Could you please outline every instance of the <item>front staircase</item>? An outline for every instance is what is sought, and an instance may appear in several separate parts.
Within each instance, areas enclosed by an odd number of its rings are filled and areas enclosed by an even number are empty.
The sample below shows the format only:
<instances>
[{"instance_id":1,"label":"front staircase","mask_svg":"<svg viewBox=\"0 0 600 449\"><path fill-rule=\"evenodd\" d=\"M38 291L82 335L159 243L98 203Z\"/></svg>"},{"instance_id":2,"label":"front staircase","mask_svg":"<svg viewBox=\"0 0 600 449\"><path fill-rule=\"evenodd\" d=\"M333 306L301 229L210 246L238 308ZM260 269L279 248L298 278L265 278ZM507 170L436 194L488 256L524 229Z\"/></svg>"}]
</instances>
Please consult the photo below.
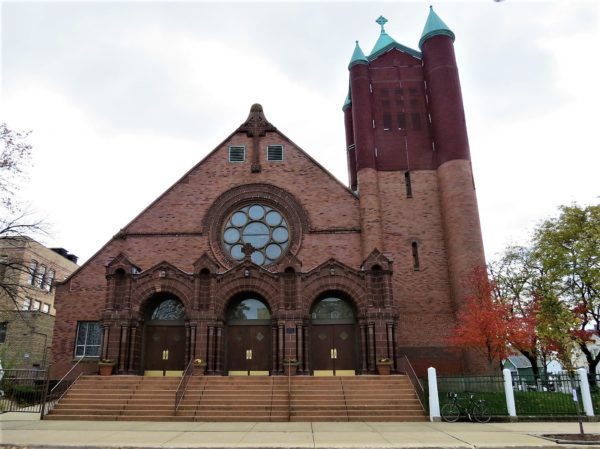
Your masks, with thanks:
<instances>
[{"instance_id":1,"label":"front staircase","mask_svg":"<svg viewBox=\"0 0 600 449\"><path fill-rule=\"evenodd\" d=\"M402 375L387 376L325 377L294 376L289 379L283 376L267 376L233 377L205 376L191 377L183 399L175 412L175 394L181 378L126 376L85 376L80 378L45 419L61 420L175 421L422 421L426 419L423 409L408 378Z\"/></svg>"}]
</instances>

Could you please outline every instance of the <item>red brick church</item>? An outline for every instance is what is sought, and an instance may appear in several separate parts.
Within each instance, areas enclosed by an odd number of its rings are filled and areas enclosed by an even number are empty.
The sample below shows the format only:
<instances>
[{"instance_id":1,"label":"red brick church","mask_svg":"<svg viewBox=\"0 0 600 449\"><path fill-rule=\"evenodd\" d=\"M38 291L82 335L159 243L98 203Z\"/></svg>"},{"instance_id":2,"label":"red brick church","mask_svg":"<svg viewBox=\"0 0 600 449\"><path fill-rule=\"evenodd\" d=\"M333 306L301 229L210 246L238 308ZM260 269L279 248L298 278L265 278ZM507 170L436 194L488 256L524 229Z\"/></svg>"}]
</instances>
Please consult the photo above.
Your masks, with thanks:
<instances>
[{"instance_id":1,"label":"red brick church","mask_svg":"<svg viewBox=\"0 0 600 449\"><path fill-rule=\"evenodd\" d=\"M419 372L432 365L442 372L474 371L476 363L445 341L465 294L462 280L476 267L485 263L461 92L453 45L454 34L431 9L417 51L398 43L384 31L385 18L379 17L380 35L370 55L365 55L357 43L349 65L349 92L343 107L350 186L345 186L274 125L258 104L252 105L248 118L209 154L142 212L56 289L56 326L52 344L53 378L58 378L82 358L83 371L96 372L100 358L114 360L117 374L182 373L190 360L202 358L208 374L281 374L283 359L298 359L300 375L374 374L378 358L390 358L395 371L399 358L405 354Z\"/></svg>"}]
</instances>

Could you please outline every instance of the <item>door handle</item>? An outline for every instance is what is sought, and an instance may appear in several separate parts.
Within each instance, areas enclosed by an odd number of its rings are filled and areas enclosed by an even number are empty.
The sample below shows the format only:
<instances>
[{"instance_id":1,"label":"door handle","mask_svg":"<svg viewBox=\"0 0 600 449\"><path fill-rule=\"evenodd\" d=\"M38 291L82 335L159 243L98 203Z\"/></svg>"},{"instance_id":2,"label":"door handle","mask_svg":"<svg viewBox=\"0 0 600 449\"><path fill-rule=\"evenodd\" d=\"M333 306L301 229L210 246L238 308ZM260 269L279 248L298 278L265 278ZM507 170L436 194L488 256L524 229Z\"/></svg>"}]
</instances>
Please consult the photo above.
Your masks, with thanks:
<instances>
[{"instance_id":1,"label":"door handle","mask_svg":"<svg viewBox=\"0 0 600 449\"><path fill-rule=\"evenodd\" d=\"M167 350L163 350L162 353L162 359L164 360L168 360L169 358L169 351Z\"/></svg>"},{"instance_id":2,"label":"door handle","mask_svg":"<svg viewBox=\"0 0 600 449\"><path fill-rule=\"evenodd\" d=\"M252 351L253 350L250 349L246 350L246 358L247 360L251 360L252 358Z\"/></svg>"},{"instance_id":3,"label":"door handle","mask_svg":"<svg viewBox=\"0 0 600 449\"><path fill-rule=\"evenodd\" d=\"M337 359L337 350L336 348L332 348L330 351L330 358L333 359Z\"/></svg>"}]
</instances>

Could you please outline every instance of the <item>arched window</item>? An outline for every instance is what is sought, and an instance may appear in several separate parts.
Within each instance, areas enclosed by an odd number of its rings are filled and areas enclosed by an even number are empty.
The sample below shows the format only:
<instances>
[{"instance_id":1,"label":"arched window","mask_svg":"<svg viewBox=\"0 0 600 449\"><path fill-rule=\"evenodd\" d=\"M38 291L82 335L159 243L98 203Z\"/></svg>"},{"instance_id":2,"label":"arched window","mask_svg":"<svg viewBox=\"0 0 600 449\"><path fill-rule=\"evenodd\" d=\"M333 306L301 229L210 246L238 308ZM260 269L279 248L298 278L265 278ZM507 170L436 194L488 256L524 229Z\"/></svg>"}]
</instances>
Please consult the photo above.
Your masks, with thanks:
<instances>
[{"instance_id":1,"label":"arched window","mask_svg":"<svg viewBox=\"0 0 600 449\"><path fill-rule=\"evenodd\" d=\"M311 319L312 323L353 323L356 321L354 308L350 302L337 296L326 296L316 302L313 306L311 314Z\"/></svg>"},{"instance_id":2,"label":"arched window","mask_svg":"<svg viewBox=\"0 0 600 449\"><path fill-rule=\"evenodd\" d=\"M241 324L247 322L252 321L252 325L258 321L263 321L270 320L271 316L269 308L262 300L250 297L245 297L234 300L228 309L227 320L229 324Z\"/></svg>"},{"instance_id":3,"label":"arched window","mask_svg":"<svg viewBox=\"0 0 600 449\"><path fill-rule=\"evenodd\" d=\"M151 321L182 321L185 317L185 307L179 299L168 296L166 297L162 297L151 299L147 309L146 318Z\"/></svg>"}]
</instances>

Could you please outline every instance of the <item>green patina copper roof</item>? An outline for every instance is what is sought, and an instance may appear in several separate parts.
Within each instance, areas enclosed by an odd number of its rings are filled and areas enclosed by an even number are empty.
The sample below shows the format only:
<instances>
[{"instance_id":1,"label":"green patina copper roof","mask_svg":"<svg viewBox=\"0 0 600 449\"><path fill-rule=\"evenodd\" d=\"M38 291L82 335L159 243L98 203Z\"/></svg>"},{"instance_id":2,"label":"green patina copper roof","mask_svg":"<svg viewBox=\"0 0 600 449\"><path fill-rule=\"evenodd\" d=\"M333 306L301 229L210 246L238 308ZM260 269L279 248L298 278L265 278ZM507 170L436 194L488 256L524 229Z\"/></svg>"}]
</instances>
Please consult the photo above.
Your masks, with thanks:
<instances>
[{"instance_id":1,"label":"green patina copper roof","mask_svg":"<svg viewBox=\"0 0 600 449\"><path fill-rule=\"evenodd\" d=\"M359 41L356 41L356 45L349 64L348 69L357 64L368 64L368 61L362 50L359 45Z\"/></svg>"},{"instance_id":2,"label":"green patina copper roof","mask_svg":"<svg viewBox=\"0 0 600 449\"><path fill-rule=\"evenodd\" d=\"M375 59L380 55L393 48L396 48L413 56L420 59L421 57L421 53L417 51L398 43L390 36L385 32L384 26L387 21L386 17L380 16L376 21L381 27L380 35L368 58L369 62Z\"/></svg>"},{"instance_id":3,"label":"green patina copper roof","mask_svg":"<svg viewBox=\"0 0 600 449\"><path fill-rule=\"evenodd\" d=\"M347 96L344 102L342 109L344 111L350 106L351 106L352 102L351 104L350 92L348 92Z\"/></svg>"},{"instance_id":4,"label":"green patina copper roof","mask_svg":"<svg viewBox=\"0 0 600 449\"><path fill-rule=\"evenodd\" d=\"M381 15L376 21L381 27L380 35L372 51L371 52L370 56L372 56L376 53L378 53L385 48L397 42L386 33L384 27L385 23L387 23L387 19Z\"/></svg>"},{"instance_id":5,"label":"green patina copper roof","mask_svg":"<svg viewBox=\"0 0 600 449\"><path fill-rule=\"evenodd\" d=\"M437 35L445 35L449 37L454 41L455 39L455 35L449 28L440 18L434 11L432 6L430 6L430 11L421 37L419 43L419 48L422 49L422 46L425 41L430 38Z\"/></svg>"}]
</instances>

